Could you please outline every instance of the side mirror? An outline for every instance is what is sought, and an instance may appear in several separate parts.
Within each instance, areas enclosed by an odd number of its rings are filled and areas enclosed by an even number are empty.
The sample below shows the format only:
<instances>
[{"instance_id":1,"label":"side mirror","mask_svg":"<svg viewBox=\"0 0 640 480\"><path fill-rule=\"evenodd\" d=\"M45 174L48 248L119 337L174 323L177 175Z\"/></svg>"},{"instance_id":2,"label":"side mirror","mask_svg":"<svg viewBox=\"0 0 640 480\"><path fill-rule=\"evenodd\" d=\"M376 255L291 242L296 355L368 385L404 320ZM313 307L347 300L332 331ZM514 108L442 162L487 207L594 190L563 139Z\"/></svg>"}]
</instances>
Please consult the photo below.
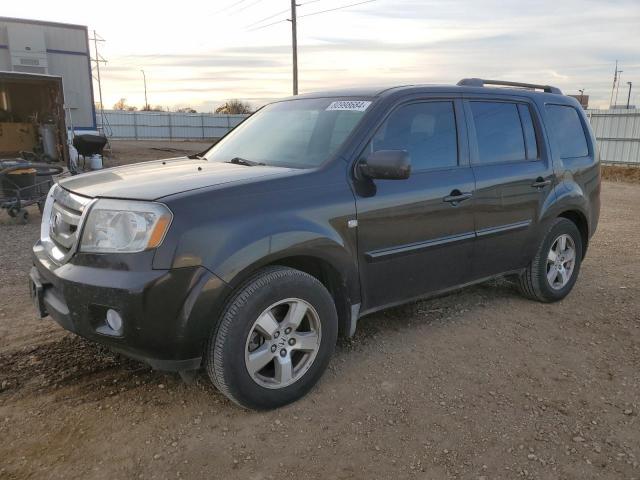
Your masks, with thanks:
<instances>
[{"instance_id":1,"label":"side mirror","mask_svg":"<svg viewBox=\"0 0 640 480\"><path fill-rule=\"evenodd\" d=\"M405 150L380 150L372 153L365 159L361 160L358 166L361 173L365 176L372 179L383 179L400 180L409 178L411 171L411 163L409 153Z\"/></svg>"}]
</instances>

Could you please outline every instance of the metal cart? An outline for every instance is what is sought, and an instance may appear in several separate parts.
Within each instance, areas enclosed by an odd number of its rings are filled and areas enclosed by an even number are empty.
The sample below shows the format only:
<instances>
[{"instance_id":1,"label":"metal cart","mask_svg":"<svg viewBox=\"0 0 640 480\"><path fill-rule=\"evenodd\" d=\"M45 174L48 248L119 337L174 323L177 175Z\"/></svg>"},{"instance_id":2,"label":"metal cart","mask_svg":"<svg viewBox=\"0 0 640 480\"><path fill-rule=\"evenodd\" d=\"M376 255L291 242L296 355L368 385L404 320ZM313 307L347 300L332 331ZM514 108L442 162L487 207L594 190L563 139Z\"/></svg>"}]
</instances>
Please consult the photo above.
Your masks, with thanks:
<instances>
[{"instance_id":1,"label":"metal cart","mask_svg":"<svg viewBox=\"0 0 640 480\"><path fill-rule=\"evenodd\" d=\"M23 223L27 223L29 214L25 207L36 204L42 212L48 191L55 182L54 177L64 172L62 167L44 163L37 163L16 159L14 160L0 160L0 208L6 210L10 216L16 218Z\"/></svg>"}]
</instances>

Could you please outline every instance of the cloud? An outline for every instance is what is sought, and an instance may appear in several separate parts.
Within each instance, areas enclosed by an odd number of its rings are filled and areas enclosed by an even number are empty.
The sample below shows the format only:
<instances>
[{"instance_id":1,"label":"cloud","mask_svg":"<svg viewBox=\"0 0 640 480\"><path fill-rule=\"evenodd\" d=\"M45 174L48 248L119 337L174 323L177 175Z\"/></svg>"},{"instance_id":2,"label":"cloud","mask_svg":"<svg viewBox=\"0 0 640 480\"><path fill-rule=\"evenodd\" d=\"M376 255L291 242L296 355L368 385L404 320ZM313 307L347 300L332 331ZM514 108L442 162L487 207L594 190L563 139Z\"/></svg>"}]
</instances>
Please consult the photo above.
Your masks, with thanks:
<instances>
[{"instance_id":1,"label":"cloud","mask_svg":"<svg viewBox=\"0 0 640 480\"><path fill-rule=\"evenodd\" d=\"M556 84L570 94L583 87L597 105L609 100L614 62L619 59L624 69L623 78L640 82L640 5L637 0L538 0L533 6L519 1L487 0L480 2L468 0L380 0L375 2L334 13L301 18L299 33L300 89L305 92L357 85L385 85L428 82L453 83L463 77L474 76ZM174 21L171 41L135 45L138 49L158 44L158 52L132 54L126 48L111 56L104 70L106 89L115 97L142 98L141 67L147 72L150 91L162 102L206 105L232 97L247 98L257 102L288 95L291 89L291 53L289 27L284 25L252 32L244 32L241 27L274 13L272 2L261 2L261 11L252 16L253 8L236 15L217 18L193 18L192 35L181 35L179 21ZM301 7L301 12L313 12L312 7ZM237 23L227 26L222 23L233 19ZM135 34L122 31L123 38Z\"/></svg>"}]
</instances>

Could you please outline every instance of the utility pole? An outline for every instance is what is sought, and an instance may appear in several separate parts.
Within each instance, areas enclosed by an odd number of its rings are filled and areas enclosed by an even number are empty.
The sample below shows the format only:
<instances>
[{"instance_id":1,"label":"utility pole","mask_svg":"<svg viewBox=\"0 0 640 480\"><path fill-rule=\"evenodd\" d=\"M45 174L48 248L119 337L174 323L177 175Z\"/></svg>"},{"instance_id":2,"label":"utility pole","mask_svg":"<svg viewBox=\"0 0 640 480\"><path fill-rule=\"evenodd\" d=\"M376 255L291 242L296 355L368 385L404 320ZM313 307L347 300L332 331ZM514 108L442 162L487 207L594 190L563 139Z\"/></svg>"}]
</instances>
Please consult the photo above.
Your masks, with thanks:
<instances>
[{"instance_id":1,"label":"utility pole","mask_svg":"<svg viewBox=\"0 0 640 480\"><path fill-rule=\"evenodd\" d=\"M150 108L148 103L147 96L147 88L145 71L142 68L141 71L143 76L144 88L145 103L144 110L148 110Z\"/></svg>"},{"instance_id":2,"label":"utility pole","mask_svg":"<svg viewBox=\"0 0 640 480\"><path fill-rule=\"evenodd\" d=\"M291 0L291 19L290 19L292 26L292 46L293 68L293 95L298 95L298 70L297 47L297 31L296 0Z\"/></svg>"},{"instance_id":3,"label":"utility pole","mask_svg":"<svg viewBox=\"0 0 640 480\"><path fill-rule=\"evenodd\" d=\"M580 93L580 103L583 108L584 108L583 102L584 98L583 100L584 93L584 89L580 89L578 90Z\"/></svg>"},{"instance_id":4,"label":"utility pole","mask_svg":"<svg viewBox=\"0 0 640 480\"><path fill-rule=\"evenodd\" d=\"M618 72L619 74L618 67L618 60L616 60L613 83L611 95L610 100L610 108L613 104L613 97L616 86L618 79Z\"/></svg>"},{"instance_id":5,"label":"utility pole","mask_svg":"<svg viewBox=\"0 0 640 480\"><path fill-rule=\"evenodd\" d=\"M104 42L105 40L97 34L95 30L93 30L93 38L89 39L94 42L94 54L95 58L90 61L95 62L96 74L98 86L101 119L103 128L104 128L104 108L101 85L100 67L100 63L108 63L98 54L98 42Z\"/></svg>"},{"instance_id":6,"label":"utility pole","mask_svg":"<svg viewBox=\"0 0 640 480\"><path fill-rule=\"evenodd\" d=\"M618 70L618 80L616 90L615 100L614 105L616 105L617 107L618 102L619 84L620 86L621 77L621 73L623 73L623 71L622 70Z\"/></svg>"},{"instance_id":7,"label":"utility pole","mask_svg":"<svg viewBox=\"0 0 640 480\"><path fill-rule=\"evenodd\" d=\"M632 86L632 82L630 81L627 82L627 83L629 86L628 93L628 97L626 107L628 110L630 106L630 99Z\"/></svg>"}]
</instances>

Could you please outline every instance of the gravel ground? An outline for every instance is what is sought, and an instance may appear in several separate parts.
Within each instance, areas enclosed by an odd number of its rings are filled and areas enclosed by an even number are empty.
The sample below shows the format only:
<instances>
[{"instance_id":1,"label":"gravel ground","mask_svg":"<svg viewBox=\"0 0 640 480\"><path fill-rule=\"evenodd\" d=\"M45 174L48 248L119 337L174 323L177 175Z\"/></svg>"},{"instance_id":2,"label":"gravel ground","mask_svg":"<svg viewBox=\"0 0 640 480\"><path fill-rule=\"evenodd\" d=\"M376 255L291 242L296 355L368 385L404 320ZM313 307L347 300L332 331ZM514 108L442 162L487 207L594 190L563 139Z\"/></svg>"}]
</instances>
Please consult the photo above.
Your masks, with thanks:
<instances>
[{"instance_id":1,"label":"gravel ground","mask_svg":"<svg viewBox=\"0 0 640 480\"><path fill-rule=\"evenodd\" d=\"M137 162L188 155L201 152L209 148L215 142L175 141L160 141L156 140L142 141L120 140L112 140L110 143L111 149L105 151L104 167L110 167Z\"/></svg>"},{"instance_id":2,"label":"gravel ground","mask_svg":"<svg viewBox=\"0 0 640 480\"><path fill-rule=\"evenodd\" d=\"M49 319L36 320L27 294L26 273L30 265L29 246L38 237L39 214L35 210L28 225L16 225L3 214L0 218L0 479L227 478L268 479L300 478L539 479L640 479L640 286L640 236L640 186L604 182L601 222L573 293L559 304L543 305L522 299L511 284L501 280L462 290L454 294L364 317L354 340L341 340L329 369L317 387L303 400L274 412L247 412L229 403L201 374L193 385L184 385L178 376L160 373L65 332Z\"/></svg>"}]
</instances>

